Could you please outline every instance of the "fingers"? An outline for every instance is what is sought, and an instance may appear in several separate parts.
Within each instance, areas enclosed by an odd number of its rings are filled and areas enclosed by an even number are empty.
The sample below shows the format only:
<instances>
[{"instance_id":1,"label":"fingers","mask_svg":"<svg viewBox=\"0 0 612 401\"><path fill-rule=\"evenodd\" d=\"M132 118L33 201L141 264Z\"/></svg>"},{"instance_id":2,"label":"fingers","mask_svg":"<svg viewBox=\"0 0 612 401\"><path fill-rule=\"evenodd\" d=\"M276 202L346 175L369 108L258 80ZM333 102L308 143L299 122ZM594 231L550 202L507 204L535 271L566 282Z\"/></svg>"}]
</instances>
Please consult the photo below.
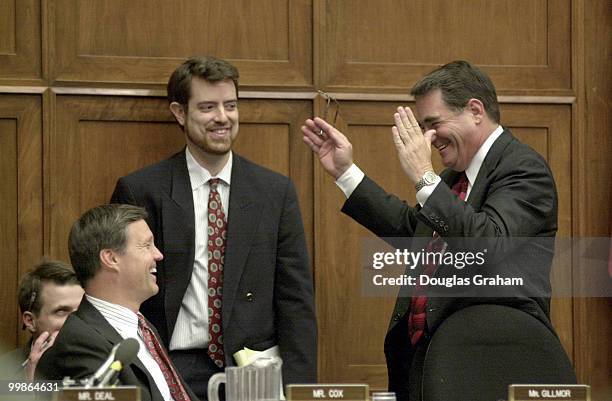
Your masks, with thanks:
<instances>
[{"instance_id":1,"label":"fingers","mask_svg":"<svg viewBox=\"0 0 612 401\"><path fill-rule=\"evenodd\" d=\"M394 114L394 119L400 135L405 144L408 141L418 141L420 136L422 136L422 133L418 123L411 110L409 107L399 107L397 113Z\"/></svg>"},{"instance_id":2,"label":"fingers","mask_svg":"<svg viewBox=\"0 0 612 401\"><path fill-rule=\"evenodd\" d=\"M33 348L40 350L44 349L47 342L50 336L49 332L45 331L41 333L34 343L34 344Z\"/></svg>"},{"instance_id":3,"label":"fingers","mask_svg":"<svg viewBox=\"0 0 612 401\"><path fill-rule=\"evenodd\" d=\"M405 149L405 143L401 136L399 131L397 127L393 125L392 130L393 141L398 151L401 151Z\"/></svg>"},{"instance_id":4,"label":"fingers","mask_svg":"<svg viewBox=\"0 0 612 401\"><path fill-rule=\"evenodd\" d=\"M317 116L314 120L310 119L306 120L305 125L301 127L301 129L304 135L304 142L310 146L313 145L320 147L328 140L332 141L336 147L347 146L349 143L347 138L333 126Z\"/></svg>"}]
</instances>

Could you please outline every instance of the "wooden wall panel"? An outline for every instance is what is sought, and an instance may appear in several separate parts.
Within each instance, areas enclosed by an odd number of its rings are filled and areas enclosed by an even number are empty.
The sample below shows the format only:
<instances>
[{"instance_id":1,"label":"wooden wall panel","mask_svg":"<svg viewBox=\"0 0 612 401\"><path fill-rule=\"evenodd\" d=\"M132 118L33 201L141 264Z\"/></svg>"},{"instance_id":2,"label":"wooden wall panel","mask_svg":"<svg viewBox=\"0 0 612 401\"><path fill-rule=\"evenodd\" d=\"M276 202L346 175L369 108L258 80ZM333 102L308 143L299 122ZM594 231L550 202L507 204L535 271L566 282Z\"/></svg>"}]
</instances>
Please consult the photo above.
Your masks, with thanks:
<instances>
[{"instance_id":1,"label":"wooden wall panel","mask_svg":"<svg viewBox=\"0 0 612 401\"><path fill-rule=\"evenodd\" d=\"M12 83L16 80L42 79L41 28L41 8L39 0L0 0L0 82L5 81Z\"/></svg>"},{"instance_id":2,"label":"wooden wall panel","mask_svg":"<svg viewBox=\"0 0 612 401\"><path fill-rule=\"evenodd\" d=\"M40 229L42 221L42 133L41 100L40 96L29 95L0 95L0 175L2 182L0 189L0 256L0 268L0 305L0 350L5 348L11 349L23 342L26 336L21 332L21 328L16 293L19 281L26 271L30 270L42 255L42 230Z\"/></svg>"},{"instance_id":3,"label":"wooden wall panel","mask_svg":"<svg viewBox=\"0 0 612 401\"><path fill-rule=\"evenodd\" d=\"M321 86L332 90L379 91L407 91L417 80L434 67L455 59L466 59L484 68L490 75L500 92L543 91L571 92L570 47L558 44L569 43L571 32L570 0L481 0L466 2L454 0L416 1L384 0L374 2L366 0L325 0L320 13L322 31L317 42L321 49Z\"/></svg>"},{"instance_id":4,"label":"wooden wall panel","mask_svg":"<svg viewBox=\"0 0 612 401\"><path fill-rule=\"evenodd\" d=\"M67 236L71 226L81 213L94 206L108 202L117 178L139 168L166 158L184 147L184 136L169 112L166 99L93 96L62 96L57 96L57 117L55 133L50 137L49 182L49 201L50 253L56 257L67 258ZM246 157L287 175L294 174L304 216L309 243L312 244L312 194L312 157L300 143L299 128L297 124L310 115L310 103L302 101L267 101L247 100L240 103L241 119L241 128L236 150Z\"/></svg>"},{"instance_id":5,"label":"wooden wall panel","mask_svg":"<svg viewBox=\"0 0 612 401\"><path fill-rule=\"evenodd\" d=\"M612 58L612 8L609 0L588 0L575 6L577 17L576 30L583 35L577 37L576 64L581 74L577 82L577 87L582 95L575 111L577 136L575 141L574 164L575 181L574 194L574 209L579 217L575 223L575 235L583 237L612 237L612 139L611 130ZM592 386L593 401L612 400L612 310L612 296L606 298L575 298L574 303L575 363L579 380ZM588 284L589 266L574 270L575 286L582 291Z\"/></svg>"},{"instance_id":6,"label":"wooden wall panel","mask_svg":"<svg viewBox=\"0 0 612 401\"><path fill-rule=\"evenodd\" d=\"M85 1L57 0L51 9L51 78L57 81L78 81L116 83L166 84L168 77L180 62L190 55L212 54L233 62L240 69L242 85L257 86L307 86L312 84L312 49L310 36L312 29L312 0L265 0L254 2L249 0L180 2L161 0L139 0L127 2L120 0L89 0Z\"/></svg>"},{"instance_id":7,"label":"wooden wall panel","mask_svg":"<svg viewBox=\"0 0 612 401\"><path fill-rule=\"evenodd\" d=\"M289 100L308 98L319 88L341 93L342 114L348 121L359 161L373 177L408 200L415 198L396 161L389 131L394 102L358 101L404 98L413 83L432 68L456 58L465 58L489 72L501 95L513 95L502 108L504 122L550 161L559 187L560 236L610 236L611 191L610 88L610 13L609 0L382 0L375 2L364 0L228 0L135 1L107 0L0 0L0 93L22 93L18 95L0 94L0 172L4 180L0 192L0 253L3 259L0 301L0 320L12 322L17 309L13 293L18 277L37 262L43 250L65 257L66 230L83 209L106 201L118 176L157 160L182 147L182 135L171 118L162 93L171 70L191 54L213 54L232 61L240 70L243 89L262 90L264 99L241 100L241 133L235 149L245 156L293 177L297 187L310 250L314 258L320 326L320 381L365 381L383 389L386 379L382 343L393 299L362 297L359 279L351 269L362 238L370 235L338 211L344 197L301 143L299 126L315 107L321 111L322 100ZM612 303L609 298L559 298L552 301L552 316L565 348L570 350L581 382L592 384L594 401L612 398L610 350ZM552 281L557 287L569 278L577 292L586 284L585 269L556 259ZM12 345L25 341L16 324L0 326L0 340ZM66 95L71 91L105 96ZM435 167L442 167L434 151Z\"/></svg>"},{"instance_id":8,"label":"wooden wall panel","mask_svg":"<svg viewBox=\"0 0 612 401\"><path fill-rule=\"evenodd\" d=\"M183 138L167 110L167 102L163 99L123 98L84 96L57 96L56 107L56 130L51 133L48 146L49 150L48 170L49 174L47 204L50 254L68 261L67 244L68 233L73 222L86 210L94 206L108 202L117 178L122 175L139 167L152 163L181 149Z\"/></svg>"},{"instance_id":9,"label":"wooden wall panel","mask_svg":"<svg viewBox=\"0 0 612 401\"><path fill-rule=\"evenodd\" d=\"M376 389L386 388L386 370L383 351L383 341L395 298L375 298L362 295L360 261L363 240L374 236L339 211L346 198L329 177L317 167L316 196L318 200L315 218L317 251L315 268L319 303L321 372L320 382L344 382L349 381L366 382ZM385 189L410 203L416 203L413 186L401 170L391 136L392 115L399 104L388 102L371 102L341 101L341 126L353 145L355 163ZM557 181L560 203L560 235L568 235L571 231L571 181L560 179L570 174L570 146L571 108L567 106L527 105L501 105L502 120L524 141L540 152L549 162ZM553 299L553 322L570 357L573 349L572 334L571 299ZM571 282L571 264L557 263L552 279L553 284ZM438 155L434 150L434 165L437 171L443 169Z\"/></svg>"}]
</instances>

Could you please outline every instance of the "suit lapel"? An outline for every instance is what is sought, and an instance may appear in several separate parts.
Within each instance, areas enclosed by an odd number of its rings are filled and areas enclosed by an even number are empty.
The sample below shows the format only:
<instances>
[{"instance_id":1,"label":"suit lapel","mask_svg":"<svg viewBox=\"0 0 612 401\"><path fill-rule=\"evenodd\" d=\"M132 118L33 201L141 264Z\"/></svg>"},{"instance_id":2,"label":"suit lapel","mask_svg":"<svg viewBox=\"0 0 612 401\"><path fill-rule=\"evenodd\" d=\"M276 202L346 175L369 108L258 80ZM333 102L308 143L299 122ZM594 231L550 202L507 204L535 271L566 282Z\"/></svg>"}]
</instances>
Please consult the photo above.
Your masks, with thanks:
<instances>
[{"instance_id":1,"label":"suit lapel","mask_svg":"<svg viewBox=\"0 0 612 401\"><path fill-rule=\"evenodd\" d=\"M492 174L499 162L507 146L511 143L514 138L509 130L504 130L502 134L497 138L489 150L482 164L475 181L472 186L467 202L470 205L479 211L485 198L485 195L489 185L490 180L489 176Z\"/></svg>"},{"instance_id":2,"label":"suit lapel","mask_svg":"<svg viewBox=\"0 0 612 401\"><path fill-rule=\"evenodd\" d=\"M250 249L260 220L263 207L258 199L262 195L253 184L254 178L245 164L245 160L235 154L232 169L229 204L229 210L227 240L224 265L224 280L222 312L223 326L227 327L230 320L232 308Z\"/></svg>"},{"instance_id":3,"label":"suit lapel","mask_svg":"<svg viewBox=\"0 0 612 401\"><path fill-rule=\"evenodd\" d=\"M108 340L111 348L122 341L124 340L117 331L111 326L100 312L84 297L83 298L76 313L82 320ZM148 380L147 385L151 392L153 388L156 388L152 378L147 370L139 359L135 358L131 364L137 367Z\"/></svg>"},{"instance_id":4,"label":"suit lapel","mask_svg":"<svg viewBox=\"0 0 612 401\"><path fill-rule=\"evenodd\" d=\"M184 152L180 152L173 159L171 170L171 185L169 197L162 196L161 218L162 222L164 263L163 281L164 281L165 310L167 325L168 340L173 332L180 308L183 296L189 284L193 269L195 236L193 195ZM175 269L171 272L165 270L168 269Z\"/></svg>"}]
</instances>

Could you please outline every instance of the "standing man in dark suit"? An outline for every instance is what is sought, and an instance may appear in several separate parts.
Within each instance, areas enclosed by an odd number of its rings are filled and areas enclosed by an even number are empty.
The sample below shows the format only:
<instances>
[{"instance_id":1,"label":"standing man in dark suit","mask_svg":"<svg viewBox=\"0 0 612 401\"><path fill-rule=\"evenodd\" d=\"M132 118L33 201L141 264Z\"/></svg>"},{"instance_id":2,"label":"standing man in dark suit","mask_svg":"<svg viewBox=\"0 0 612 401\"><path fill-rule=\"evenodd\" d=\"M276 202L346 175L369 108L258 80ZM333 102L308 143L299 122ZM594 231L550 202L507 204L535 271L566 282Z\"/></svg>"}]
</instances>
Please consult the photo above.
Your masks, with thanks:
<instances>
[{"instance_id":1,"label":"standing man in dark suit","mask_svg":"<svg viewBox=\"0 0 612 401\"><path fill-rule=\"evenodd\" d=\"M120 371L119 384L140 386L142 401L198 401L196 397L177 373L155 331L139 312L141 303L158 292L156 281L156 264L164 257L155 246L153 236L145 221L147 214L143 208L130 205L103 205L86 211L74 224L69 235L69 253L77 276L85 290L85 294L76 312L69 316L59 333L53 346L40 359L35 376L46 379L61 380L67 375L74 379L90 378L106 360L115 345L128 338L136 339L140 346L135 360Z\"/></svg>"},{"instance_id":2,"label":"standing man in dark suit","mask_svg":"<svg viewBox=\"0 0 612 401\"><path fill-rule=\"evenodd\" d=\"M436 239L478 238L498 246L513 257L500 257L479 269L486 274L522 275L526 285L512 288L497 287L484 296L480 289L470 285L464 289L453 288L453 296L445 288L417 288L406 286L401 289L385 341L390 390L396 392L399 400L420 400L423 361L429 340L441 323L456 310L480 303L494 303L512 306L533 315L552 330L549 318L550 281L549 276L557 225L557 196L552 174L545 160L533 150L515 139L509 130L502 127L495 88L488 76L465 61L455 61L434 70L414 86L411 93L415 96L417 121L409 107L400 107L394 115L393 138L401 165L411 184L416 188L417 205L412 207L385 191L364 174L352 161L352 146L345 136L322 119L307 120L302 128L305 143L317 154L324 169L332 176L348 198L342 211L381 237L424 237L431 245ZM430 270L423 266L422 274L443 278L459 270L432 265ZM431 159L432 145L438 151L446 168L439 176L434 170ZM510 250L506 238L529 237L531 241L517 241Z\"/></svg>"},{"instance_id":3,"label":"standing man in dark suit","mask_svg":"<svg viewBox=\"0 0 612 401\"><path fill-rule=\"evenodd\" d=\"M168 83L169 108L185 134L186 148L170 158L119 179L110 202L135 204L145 207L149 213L148 222L165 257L158 267L160 293L143 305L143 312L156 326L170 350L171 356L186 380L200 397L205 399L208 378L226 366L236 365L231 355L245 348L261 351L277 346L283 361L283 384L315 382L317 361L316 326L312 279L296 192L292 183L288 178L257 165L239 156L231 150L239 130L238 97L238 71L233 65L213 57L194 57L186 61L174 71Z\"/></svg>"}]
</instances>

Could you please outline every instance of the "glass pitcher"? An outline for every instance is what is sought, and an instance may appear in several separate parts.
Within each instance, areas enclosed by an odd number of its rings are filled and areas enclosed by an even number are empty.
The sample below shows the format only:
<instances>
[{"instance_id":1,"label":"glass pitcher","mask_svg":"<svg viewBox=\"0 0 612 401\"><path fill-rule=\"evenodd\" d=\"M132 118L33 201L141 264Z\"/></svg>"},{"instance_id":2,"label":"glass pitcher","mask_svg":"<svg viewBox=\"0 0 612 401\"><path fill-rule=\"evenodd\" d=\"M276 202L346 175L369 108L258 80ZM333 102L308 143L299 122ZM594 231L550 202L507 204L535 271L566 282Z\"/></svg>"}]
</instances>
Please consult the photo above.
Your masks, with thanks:
<instances>
[{"instance_id":1,"label":"glass pitcher","mask_svg":"<svg viewBox=\"0 0 612 401\"><path fill-rule=\"evenodd\" d=\"M226 400L237 401L280 401L282 359L275 357L267 358L263 357L256 360L250 364L243 367L226 367L224 372L214 374L210 379L208 385L208 401L219 401L219 384L225 383Z\"/></svg>"}]
</instances>

